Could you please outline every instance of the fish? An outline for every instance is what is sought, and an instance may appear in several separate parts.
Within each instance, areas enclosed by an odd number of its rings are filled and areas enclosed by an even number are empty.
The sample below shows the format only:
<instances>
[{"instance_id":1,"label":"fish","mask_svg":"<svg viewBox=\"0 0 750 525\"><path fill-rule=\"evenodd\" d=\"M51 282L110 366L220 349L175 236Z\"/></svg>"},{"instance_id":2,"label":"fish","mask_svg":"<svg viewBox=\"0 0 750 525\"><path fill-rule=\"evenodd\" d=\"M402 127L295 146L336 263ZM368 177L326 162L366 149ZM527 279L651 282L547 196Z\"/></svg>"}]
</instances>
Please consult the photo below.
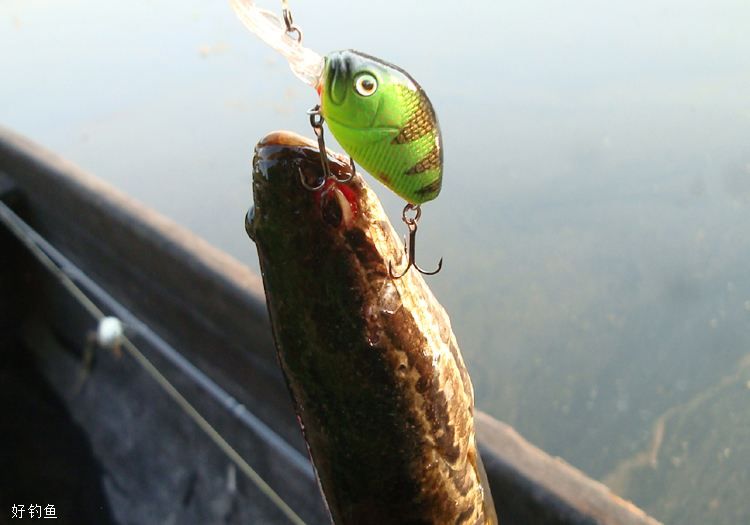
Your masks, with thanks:
<instances>
[{"instance_id":1,"label":"fish","mask_svg":"<svg viewBox=\"0 0 750 525\"><path fill-rule=\"evenodd\" d=\"M319 180L323 170L317 145L309 139L284 130L265 136L256 146L253 161L253 206L246 216L246 229L257 249L277 355L292 398L305 441L333 522L338 525L429 524L497 524L497 514L476 443L473 388L448 316L417 271L395 280L389 276L388 261L405 259L404 249L374 192L358 173L347 183L339 182L352 174L350 164L342 155L325 151L333 176L319 192L306 191L298 179Z\"/></svg>"},{"instance_id":2,"label":"fish","mask_svg":"<svg viewBox=\"0 0 750 525\"><path fill-rule=\"evenodd\" d=\"M325 57L325 65L320 83L321 112L334 136L346 152L369 173L409 203L420 204L435 199L441 191L443 167L443 151L439 124L431 102L419 84L405 71L390 63L354 50L332 52Z\"/></svg>"},{"instance_id":3,"label":"fish","mask_svg":"<svg viewBox=\"0 0 750 525\"><path fill-rule=\"evenodd\" d=\"M443 149L439 123L432 104L421 86L403 69L383 60L355 50L334 51L323 56L302 45L302 33L297 26L288 24L274 13L258 7L253 0L230 0L230 5L244 26L285 57L295 75L301 80L315 89L320 97L320 114L328 124L330 131L350 157L384 185L412 205L419 205L437 198L441 190L443 171ZM285 14L291 16L285 3Z\"/></svg>"}]
</instances>

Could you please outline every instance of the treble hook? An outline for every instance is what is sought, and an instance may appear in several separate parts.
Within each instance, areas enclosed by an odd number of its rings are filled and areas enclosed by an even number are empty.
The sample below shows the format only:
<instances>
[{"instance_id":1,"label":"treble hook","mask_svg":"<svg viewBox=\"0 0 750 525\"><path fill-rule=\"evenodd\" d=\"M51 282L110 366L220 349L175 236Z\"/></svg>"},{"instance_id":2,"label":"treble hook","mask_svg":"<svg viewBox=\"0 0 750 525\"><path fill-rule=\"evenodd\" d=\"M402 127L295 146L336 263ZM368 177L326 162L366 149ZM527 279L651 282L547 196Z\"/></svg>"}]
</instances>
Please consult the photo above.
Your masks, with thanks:
<instances>
[{"instance_id":1,"label":"treble hook","mask_svg":"<svg viewBox=\"0 0 750 525\"><path fill-rule=\"evenodd\" d=\"M348 183L356 173L356 168L353 160L350 155L350 164L351 170L347 177L340 178L332 174L330 168L327 157L327 152L325 144L323 124L325 120L320 110L320 105L316 105L307 112L310 118L310 122L317 139L321 164L324 176L322 180L314 186L307 183L301 169L300 172L300 179L303 186L310 191L317 191L321 189L329 178L333 178L336 182L343 183Z\"/></svg>"},{"instance_id":2,"label":"treble hook","mask_svg":"<svg viewBox=\"0 0 750 525\"><path fill-rule=\"evenodd\" d=\"M412 266L420 273L426 275L434 275L441 271L443 262L443 258L440 259L436 270L432 271L426 271L419 267L416 262L415 247L416 242L417 224L421 216L421 210L420 206L409 203L404 208L402 215L402 220L407 226L409 231L408 248L405 245L405 251L407 255L407 265L403 272L398 276L394 275L392 261L389 261L389 274L392 279L399 279L404 276ZM415 211L416 213L414 217L409 217L408 212Z\"/></svg>"}]
</instances>

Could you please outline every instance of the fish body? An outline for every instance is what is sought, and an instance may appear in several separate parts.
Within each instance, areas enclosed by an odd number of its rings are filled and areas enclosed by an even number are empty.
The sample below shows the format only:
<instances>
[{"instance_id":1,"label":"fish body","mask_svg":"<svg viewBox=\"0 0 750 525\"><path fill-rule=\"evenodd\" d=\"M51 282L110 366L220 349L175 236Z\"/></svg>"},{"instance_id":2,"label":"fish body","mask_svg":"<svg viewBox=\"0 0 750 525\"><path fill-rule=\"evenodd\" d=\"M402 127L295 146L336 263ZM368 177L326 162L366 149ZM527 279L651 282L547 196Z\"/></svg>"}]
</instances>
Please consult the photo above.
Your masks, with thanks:
<instances>
[{"instance_id":1,"label":"fish body","mask_svg":"<svg viewBox=\"0 0 750 525\"><path fill-rule=\"evenodd\" d=\"M409 272L398 281L389 277L388 262L404 259L403 247L374 193L358 174L346 184L330 178L321 192L307 192L299 183L300 174L313 181L323 176L318 149L311 141L286 131L268 135L256 146L253 180L254 209L245 224L257 247L276 348L327 504L336 525L401 524L497 524L494 507L475 441L473 389L447 315L417 272ZM349 174L349 161L330 154L327 159L334 176L342 180Z\"/></svg>"},{"instance_id":2,"label":"fish body","mask_svg":"<svg viewBox=\"0 0 750 525\"><path fill-rule=\"evenodd\" d=\"M325 64L319 86L321 101L321 112L334 136L348 154L368 172L393 191L412 204L420 204L436 198L441 190L443 166L443 154L439 124L431 103L418 83L407 73L396 66L357 51L347 50L330 53L325 58Z\"/></svg>"}]
</instances>

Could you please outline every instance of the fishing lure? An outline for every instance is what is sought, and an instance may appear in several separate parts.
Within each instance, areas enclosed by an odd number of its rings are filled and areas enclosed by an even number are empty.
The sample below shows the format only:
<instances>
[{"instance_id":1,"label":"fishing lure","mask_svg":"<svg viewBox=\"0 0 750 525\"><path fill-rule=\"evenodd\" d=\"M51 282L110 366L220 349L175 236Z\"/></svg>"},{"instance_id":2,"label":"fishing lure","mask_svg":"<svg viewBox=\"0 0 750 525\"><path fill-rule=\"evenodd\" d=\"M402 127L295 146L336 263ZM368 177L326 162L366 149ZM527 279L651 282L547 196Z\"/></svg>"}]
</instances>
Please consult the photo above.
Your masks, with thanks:
<instances>
[{"instance_id":1,"label":"fishing lure","mask_svg":"<svg viewBox=\"0 0 750 525\"><path fill-rule=\"evenodd\" d=\"M257 7L253 0L230 0L231 6L245 26L286 58L294 74L317 91L321 102L310 111L310 122L317 137L325 179L314 186L302 179L302 184L309 190L320 190L332 176L328 166L322 124L327 121L330 131L350 156L353 174L355 161L387 187L407 201L401 218L409 230L406 270L395 276L391 263L388 270L392 278L400 278L413 266L421 273L433 275L442 269L442 258L436 270L429 272L422 269L415 262L415 246L417 223L421 215L420 205L436 198L440 192L442 183L443 159L440 129L433 107L421 87L407 72L392 64L354 50L336 51L324 57L301 45L302 32L294 23L286 0L282 1L282 18L267 10ZM337 179L339 183L349 179Z\"/></svg>"}]
</instances>

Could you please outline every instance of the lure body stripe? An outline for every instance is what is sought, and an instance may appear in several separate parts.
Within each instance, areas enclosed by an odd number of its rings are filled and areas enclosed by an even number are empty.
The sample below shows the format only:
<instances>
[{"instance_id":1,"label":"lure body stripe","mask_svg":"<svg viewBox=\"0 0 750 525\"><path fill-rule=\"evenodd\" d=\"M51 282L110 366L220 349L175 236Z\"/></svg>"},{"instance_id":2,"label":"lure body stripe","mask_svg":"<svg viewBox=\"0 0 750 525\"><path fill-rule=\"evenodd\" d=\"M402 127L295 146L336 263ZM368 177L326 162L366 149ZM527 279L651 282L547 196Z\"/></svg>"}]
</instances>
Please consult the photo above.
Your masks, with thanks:
<instances>
[{"instance_id":1,"label":"lure body stripe","mask_svg":"<svg viewBox=\"0 0 750 525\"><path fill-rule=\"evenodd\" d=\"M422 89L406 72L389 63L353 50L335 52L326 56L324 70L320 85L321 93L321 111L333 135L352 158L371 174L396 193L412 204L421 204L437 197L441 189L443 165L441 137L438 122L431 103ZM374 79L375 90L363 93L360 84L363 78Z\"/></svg>"}]
</instances>

